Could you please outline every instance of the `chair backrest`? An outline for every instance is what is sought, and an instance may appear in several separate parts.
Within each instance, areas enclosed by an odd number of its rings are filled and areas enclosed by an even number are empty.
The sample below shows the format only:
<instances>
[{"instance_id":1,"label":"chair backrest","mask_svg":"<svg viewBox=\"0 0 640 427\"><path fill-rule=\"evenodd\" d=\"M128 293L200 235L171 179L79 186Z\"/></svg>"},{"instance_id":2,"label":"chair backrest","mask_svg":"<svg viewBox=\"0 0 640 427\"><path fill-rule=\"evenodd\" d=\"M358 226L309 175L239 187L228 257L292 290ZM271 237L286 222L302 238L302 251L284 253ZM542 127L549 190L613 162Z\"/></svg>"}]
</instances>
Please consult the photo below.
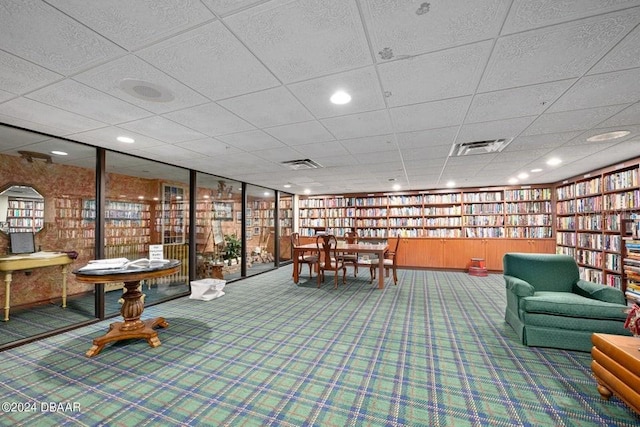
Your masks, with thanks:
<instances>
[{"instance_id":1,"label":"chair backrest","mask_svg":"<svg viewBox=\"0 0 640 427\"><path fill-rule=\"evenodd\" d=\"M318 253L324 254L324 267L330 269L335 267L337 260L337 238L333 235L321 235L316 237L316 245L318 249Z\"/></svg>"},{"instance_id":2,"label":"chair backrest","mask_svg":"<svg viewBox=\"0 0 640 427\"><path fill-rule=\"evenodd\" d=\"M344 233L345 241L349 244L353 244L357 243L358 237L357 233L354 231L348 231Z\"/></svg>"},{"instance_id":3,"label":"chair backrest","mask_svg":"<svg viewBox=\"0 0 640 427\"><path fill-rule=\"evenodd\" d=\"M395 257L395 254L396 256L400 241L400 236L397 236L395 240L395 244L392 243L393 247L393 249L389 248L389 252Z\"/></svg>"},{"instance_id":4,"label":"chair backrest","mask_svg":"<svg viewBox=\"0 0 640 427\"><path fill-rule=\"evenodd\" d=\"M571 292L574 284L579 280L579 270L576 262L572 256L556 254L520 253L506 253L503 258L504 275L511 276L522 279L532 285L536 291L544 291Z\"/></svg>"},{"instance_id":5,"label":"chair backrest","mask_svg":"<svg viewBox=\"0 0 640 427\"><path fill-rule=\"evenodd\" d=\"M291 242L293 246L299 246L300 243L299 238L299 233L295 232L291 234Z\"/></svg>"}]
</instances>

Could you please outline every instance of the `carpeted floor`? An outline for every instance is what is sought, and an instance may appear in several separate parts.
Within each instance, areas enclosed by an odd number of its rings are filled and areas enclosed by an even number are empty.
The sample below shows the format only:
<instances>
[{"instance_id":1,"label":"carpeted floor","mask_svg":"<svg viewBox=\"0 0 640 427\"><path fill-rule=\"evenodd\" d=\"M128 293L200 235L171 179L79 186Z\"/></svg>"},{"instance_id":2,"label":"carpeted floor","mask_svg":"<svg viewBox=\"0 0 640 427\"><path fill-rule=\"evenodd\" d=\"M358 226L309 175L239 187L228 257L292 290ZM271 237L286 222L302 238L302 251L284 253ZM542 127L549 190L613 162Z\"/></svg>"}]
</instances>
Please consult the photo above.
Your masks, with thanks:
<instances>
[{"instance_id":1,"label":"carpeted floor","mask_svg":"<svg viewBox=\"0 0 640 427\"><path fill-rule=\"evenodd\" d=\"M162 346L152 349L141 339L110 344L98 355L89 359L84 356L93 338L106 333L110 320L2 352L0 369L2 402L15 403L1 409L0 425L75 425L136 426L157 425L304 426L638 426L640 419L615 398L605 402L598 393L590 370L590 354L522 346L504 321L505 296L502 276L473 277L463 273L403 270L397 287L389 281L382 291L369 284L367 271L336 290L329 281L318 290L313 280L293 285L290 266L227 285L224 297L206 303L183 298L147 308L142 318L164 316L171 326L158 330Z\"/></svg>"}]
</instances>

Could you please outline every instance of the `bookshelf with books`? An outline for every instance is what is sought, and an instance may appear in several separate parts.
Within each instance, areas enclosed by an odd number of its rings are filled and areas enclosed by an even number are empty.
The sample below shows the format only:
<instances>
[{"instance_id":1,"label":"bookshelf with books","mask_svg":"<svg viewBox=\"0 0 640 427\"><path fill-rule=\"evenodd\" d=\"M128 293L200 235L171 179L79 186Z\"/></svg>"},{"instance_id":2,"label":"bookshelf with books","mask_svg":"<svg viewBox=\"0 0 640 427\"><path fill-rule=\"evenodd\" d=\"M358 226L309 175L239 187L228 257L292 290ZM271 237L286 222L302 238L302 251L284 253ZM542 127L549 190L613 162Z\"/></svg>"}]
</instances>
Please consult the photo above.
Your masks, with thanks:
<instances>
[{"instance_id":1,"label":"bookshelf with books","mask_svg":"<svg viewBox=\"0 0 640 427\"><path fill-rule=\"evenodd\" d=\"M25 232L36 232L43 228L44 224L44 200L40 199L35 199L16 197L8 197L7 206L6 226L2 229L8 233Z\"/></svg>"},{"instance_id":2,"label":"bookshelf with books","mask_svg":"<svg viewBox=\"0 0 640 427\"><path fill-rule=\"evenodd\" d=\"M153 239L165 244L184 244L186 241L186 225L188 222L188 201L185 197L185 189L181 187L167 184L162 184L162 198L161 202L155 204L154 220L155 226L155 233L159 233L160 239Z\"/></svg>"},{"instance_id":3,"label":"bookshelf with books","mask_svg":"<svg viewBox=\"0 0 640 427\"><path fill-rule=\"evenodd\" d=\"M623 250L622 290L625 292L625 296L629 302L633 303L640 304L640 215L636 214L631 214L629 220L623 220L621 233L624 245Z\"/></svg>"},{"instance_id":4,"label":"bookshelf with books","mask_svg":"<svg viewBox=\"0 0 640 427\"><path fill-rule=\"evenodd\" d=\"M498 238L505 237L503 191L484 191L480 192L463 192L463 218L464 236L471 238Z\"/></svg>"},{"instance_id":5,"label":"bookshelf with books","mask_svg":"<svg viewBox=\"0 0 640 427\"><path fill-rule=\"evenodd\" d=\"M556 230L557 252L574 256L581 269L581 275L584 279L620 288L623 286L623 241L621 236L622 224L640 205L640 191L638 181L638 162L629 162L602 169L571 180L564 181L556 187Z\"/></svg>"}]
</instances>

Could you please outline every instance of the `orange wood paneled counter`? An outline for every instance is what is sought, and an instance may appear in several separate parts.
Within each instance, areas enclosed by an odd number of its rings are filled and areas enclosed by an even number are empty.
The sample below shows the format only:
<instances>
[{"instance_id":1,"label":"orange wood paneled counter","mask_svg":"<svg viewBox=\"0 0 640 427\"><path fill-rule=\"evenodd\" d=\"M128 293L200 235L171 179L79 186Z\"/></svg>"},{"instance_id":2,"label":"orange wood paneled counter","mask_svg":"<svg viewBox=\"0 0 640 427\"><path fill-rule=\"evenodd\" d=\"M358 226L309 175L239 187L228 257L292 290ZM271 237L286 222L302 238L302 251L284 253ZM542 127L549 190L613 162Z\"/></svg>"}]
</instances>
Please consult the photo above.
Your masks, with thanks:
<instances>
[{"instance_id":1,"label":"orange wood paneled counter","mask_svg":"<svg viewBox=\"0 0 640 427\"><path fill-rule=\"evenodd\" d=\"M598 391L604 399L609 399L614 394L640 415L640 338L634 337L594 333L592 337L593 347L591 352L593 359L591 367L596 379Z\"/></svg>"}]
</instances>

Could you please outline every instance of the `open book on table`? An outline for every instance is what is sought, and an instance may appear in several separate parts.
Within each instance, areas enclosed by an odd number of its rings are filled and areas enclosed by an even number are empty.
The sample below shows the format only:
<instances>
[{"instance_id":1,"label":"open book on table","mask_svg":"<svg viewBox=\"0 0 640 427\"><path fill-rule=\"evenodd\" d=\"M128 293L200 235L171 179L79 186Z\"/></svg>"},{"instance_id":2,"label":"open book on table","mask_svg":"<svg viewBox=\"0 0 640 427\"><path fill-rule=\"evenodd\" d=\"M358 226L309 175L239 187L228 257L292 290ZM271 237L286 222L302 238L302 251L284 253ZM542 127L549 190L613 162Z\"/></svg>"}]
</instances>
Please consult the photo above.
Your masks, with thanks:
<instances>
[{"instance_id":1,"label":"open book on table","mask_svg":"<svg viewBox=\"0 0 640 427\"><path fill-rule=\"evenodd\" d=\"M111 259L106 259L90 260L87 265L81 267L78 271L103 270L116 270L134 267L144 268L166 264L170 262L170 260L164 259L150 260L146 258L137 259L132 261L126 258L113 258Z\"/></svg>"}]
</instances>

